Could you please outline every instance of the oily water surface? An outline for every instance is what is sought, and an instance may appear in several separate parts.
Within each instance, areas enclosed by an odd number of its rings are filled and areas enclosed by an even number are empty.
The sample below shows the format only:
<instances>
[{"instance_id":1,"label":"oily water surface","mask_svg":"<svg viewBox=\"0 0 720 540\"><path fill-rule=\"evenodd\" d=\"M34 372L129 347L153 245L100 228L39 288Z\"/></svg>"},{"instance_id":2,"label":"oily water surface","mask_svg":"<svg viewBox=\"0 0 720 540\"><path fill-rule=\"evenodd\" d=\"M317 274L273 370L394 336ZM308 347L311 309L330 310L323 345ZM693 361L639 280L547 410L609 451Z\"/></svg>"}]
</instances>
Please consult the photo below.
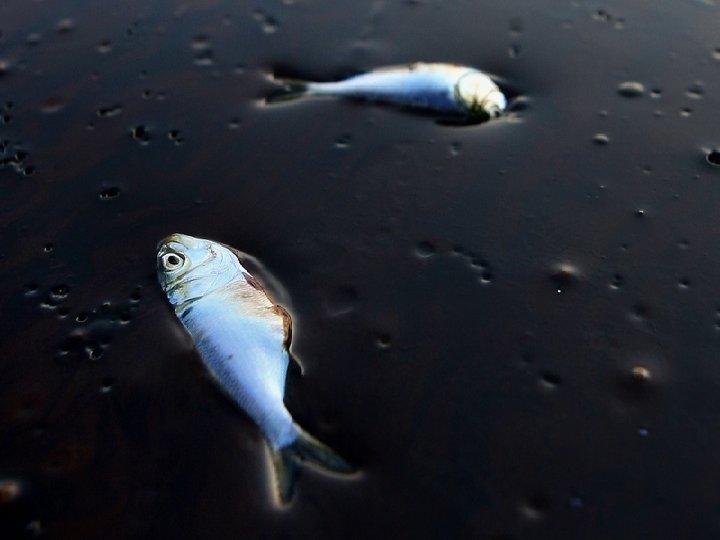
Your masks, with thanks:
<instances>
[{"instance_id":1,"label":"oily water surface","mask_svg":"<svg viewBox=\"0 0 720 540\"><path fill-rule=\"evenodd\" d=\"M520 540L720 538L720 211L720 1L505 0L342 0L1 0L0 5L0 313L0 537L64 539L354 539L387 538ZM348 480L301 468L292 504L282 509L272 502L266 443L253 423L213 384L156 282L155 251L158 240L174 231L217 240L257 256L289 291L294 319L293 349L305 371L288 375L286 402L296 421L361 469ZM360 102L316 98L266 105L270 74L313 80L337 80L371 68L419 61L472 65L493 75L512 101L505 116L482 125L452 126L430 115Z\"/></svg>"}]
</instances>

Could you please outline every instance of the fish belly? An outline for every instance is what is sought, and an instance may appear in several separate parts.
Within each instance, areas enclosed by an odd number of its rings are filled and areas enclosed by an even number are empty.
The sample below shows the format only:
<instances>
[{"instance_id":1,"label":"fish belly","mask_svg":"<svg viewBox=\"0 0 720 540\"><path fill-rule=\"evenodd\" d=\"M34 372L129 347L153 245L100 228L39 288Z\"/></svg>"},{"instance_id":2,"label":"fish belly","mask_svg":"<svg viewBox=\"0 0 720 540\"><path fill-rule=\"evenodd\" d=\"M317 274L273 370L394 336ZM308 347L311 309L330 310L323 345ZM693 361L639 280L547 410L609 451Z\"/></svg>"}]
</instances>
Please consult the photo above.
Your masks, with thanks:
<instances>
[{"instance_id":1,"label":"fish belly","mask_svg":"<svg viewBox=\"0 0 720 540\"><path fill-rule=\"evenodd\" d=\"M179 317L191 335L206 367L229 395L255 422L262 431L271 446L276 449L289 445L297 439L297 432L292 419L283 402L284 388L289 357L284 345L284 338L281 328L265 319L238 314L227 302L215 301L207 297L197 301Z\"/></svg>"},{"instance_id":2,"label":"fish belly","mask_svg":"<svg viewBox=\"0 0 720 540\"><path fill-rule=\"evenodd\" d=\"M362 74L343 81L332 83L314 83L309 86L309 93L317 95L327 95L358 98L406 106L429 109L441 112L460 112L460 107L454 97L454 81L442 74L415 72L395 73L389 72Z\"/></svg>"}]
</instances>

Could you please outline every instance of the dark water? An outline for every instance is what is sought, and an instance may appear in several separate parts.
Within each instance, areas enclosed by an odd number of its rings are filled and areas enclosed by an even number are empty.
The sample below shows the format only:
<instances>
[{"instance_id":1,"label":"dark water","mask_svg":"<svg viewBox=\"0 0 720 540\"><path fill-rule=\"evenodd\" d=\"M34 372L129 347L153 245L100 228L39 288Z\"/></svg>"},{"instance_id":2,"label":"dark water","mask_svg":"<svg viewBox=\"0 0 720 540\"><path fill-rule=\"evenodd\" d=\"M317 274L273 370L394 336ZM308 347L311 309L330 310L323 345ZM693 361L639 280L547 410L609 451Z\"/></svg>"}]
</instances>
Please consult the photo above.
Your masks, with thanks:
<instances>
[{"instance_id":1,"label":"dark water","mask_svg":"<svg viewBox=\"0 0 720 540\"><path fill-rule=\"evenodd\" d=\"M717 451L720 444L720 286L717 282L720 184L720 108L720 7L715 0L666 2L438 1L101 2L4 0L0 6L0 170L2 322L0 349L0 534L4 538L409 538L556 539L717 538L720 533ZM306 371L288 381L287 402L297 421L363 469L361 478L347 482L303 470L292 507L280 512L269 502L264 444L255 427L213 387L154 281L154 251L157 240L174 231L220 240L258 256L279 278L293 296L294 348ZM522 103L511 118L467 128L448 127L403 111L336 101L307 101L269 108L260 106L269 70L326 81L365 68L421 60L474 65L497 75Z\"/></svg>"}]
</instances>

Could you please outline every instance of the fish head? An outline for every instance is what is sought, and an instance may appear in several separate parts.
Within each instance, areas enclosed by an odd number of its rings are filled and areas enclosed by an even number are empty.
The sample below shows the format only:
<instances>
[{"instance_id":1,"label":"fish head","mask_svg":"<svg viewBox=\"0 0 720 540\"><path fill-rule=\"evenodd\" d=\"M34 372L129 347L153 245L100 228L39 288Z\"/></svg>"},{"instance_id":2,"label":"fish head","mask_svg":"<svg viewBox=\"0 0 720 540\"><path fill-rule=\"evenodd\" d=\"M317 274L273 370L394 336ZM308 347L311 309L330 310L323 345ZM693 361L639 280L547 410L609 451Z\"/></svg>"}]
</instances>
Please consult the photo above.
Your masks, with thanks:
<instances>
[{"instance_id":1,"label":"fish head","mask_svg":"<svg viewBox=\"0 0 720 540\"><path fill-rule=\"evenodd\" d=\"M469 112L471 115L485 116L492 118L497 117L505 110L507 103L505 96L494 82L488 76L481 72L477 71L472 71L464 75L457 81L455 89L456 97Z\"/></svg>"},{"instance_id":2,"label":"fish head","mask_svg":"<svg viewBox=\"0 0 720 540\"><path fill-rule=\"evenodd\" d=\"M166 293L171 304L178 305L191 299L199 298L242 277L244 270L237 257L225 246L214 241L177 233L165 238L159 242L157 254L157 271L160 284Z\"/></svg>"}]
</instances>

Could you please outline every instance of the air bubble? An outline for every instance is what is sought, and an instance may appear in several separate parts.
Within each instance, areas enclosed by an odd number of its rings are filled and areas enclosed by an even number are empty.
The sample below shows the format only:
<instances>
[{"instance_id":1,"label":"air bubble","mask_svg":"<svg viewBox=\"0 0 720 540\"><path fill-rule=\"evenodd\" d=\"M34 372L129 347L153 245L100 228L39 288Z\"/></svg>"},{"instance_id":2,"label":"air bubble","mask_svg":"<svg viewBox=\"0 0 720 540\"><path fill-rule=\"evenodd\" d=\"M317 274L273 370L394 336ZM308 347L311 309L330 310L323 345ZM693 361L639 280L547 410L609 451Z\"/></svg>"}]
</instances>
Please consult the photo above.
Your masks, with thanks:
<instances>
[{"instance_id":1,"label":"air bubble","mask_svg":"<svg viewBox=\"0 0 720 540\"><path fill-rule=\"evenodd\" d=\"M691 85L686 91L686 96L692 99L703 99L705 91L702 83L698 81Z\"/></svg>"},{"instance_id":2,"label":"air bubble","mask_svg":"<svg viewBox=\"0 0 720 540\"><path fill-rule=\"evenodd\" d=\"M67 298L69 294L70 290L67 285L61 284L62 285L57 285L51 288L49 294L50 299L54 301L61 301Z\"/></svg>"},{"instance_id":3,"label":"air bubble","mask_svg":"<svg viewBox=\"0 0 720 540\"><path fill-rule=\"evenodd\" d=\"M272 16L267 14L260 10L257 10L253 15L256 21L260 22L263 33L268 34L273 34L277 32L279 28L279 25L276 19Z\"/></svg>"},{"instance_id":4,"label":"air bubble","mask_svg":"<svg viewBox=\"0 0 720 540\"><path fill-rule=\"evenodd\" d=\"M191 49L197 51L205 50L210 48L210 38L206 35L198 35L193 38L191 45Z\"/></svg>"},{"instance_id":5,"label":"air bubble","mask_svg":"<svg viewBox=\"0 0 720 540\"><path fill-rule=\"evenodd\" d=\"M75 29L75 23L73 19L69 18L64 18L57 22L56 28L57 32L62 34L64 33L68 33Z\"/></svg>"},{"instance_id":6,"label":"air bubble","mask_svg":"<svg viewBox=\"0 0 720 540\"><path fill-rule=\"evenodd\" d=\"M76 322L80 323L84 323L88 320L88 316L86 313L82 312L81 312L77 314L75 318Z\"/></svg>"},{"instance_id":7,"label":"air bubble","mask_svg":"<svg viewBox=\"0 0 720 540\"><path fill-rule=\"evenodd\" d=\"M651 98L658 99L662 96L662 91L659 89L656 88L651 90L650 95Z\"/></svg>"},{"instance_id":8,"label":"air bubble","mask_svg":"<svg viewBox=\"0 0 720 540\"><path fill-rule=\"evenodd\" d=\"M417 255L422 258L426 258L430 257L435 254L436 250L435 246L431 242L427 241L420 241L416 246L415 251Z\"/></svg>"},{"instance_id":9,"label":"air bubble","mask_svg":"<svg viewBox=\"0 0 720 540\"><path fill-rule=\"evenodd\" d=\"M105 378L101 381L100 390L101 393L106 394L112 391L114 383L114 382L113 378L109 377Z\"/></svg>"},{"instance_id":10,"label":"air bubble","mask_svg":"<svg viewBox=\"0 0 720 540\"><path fill-rule=\"evenodd\" d=\"M624 277L620 274L614 274L610 283L610 287L614 289L618 289L622 287L624 282Z\"/></svg>"},{"instance_id":11,"label":"air bubble","mask_svg":"<svg viewBox=\"0 0 720 540\"><path fill-rule=\"evenodd\" d=\"M640 219L646 217L646 211L643 209L637 209L634 213L636 217Z\"/></svg>"},{"instance_id":12,"label":"air bubble","mask_svg":"<svg viewBox=\"0 0 720 540\"><path fill-rule=\"evenodd\" d=\"M85 345L85 351L89 359L94 360L99 360L103 356L103 352L102 348L98 343L94 342L90 342Z\"/></svg>"},{"instance_id":13,"label":"air bubble","mask_svg":"<svg viewBox=\"0 0 720 540\"><path fill-rule=\"evenodd\" d=\"M382 349L386 349L390 347L392 342L392 337L388 334L380 334L377 339L377 343L378 347Z\"/></svg>"},{"instance_id":14,"label":"air bubble","mask_svg":"<svg viewBox=\"0 0 720 540\"><path fill-rule=\"evenodd\" d=\"M108 40L103 40L97 44L97 51L102 54L106 54L112 51L112 43Z\"/></svg>"},{"instance_id":15,"label":"air bubble","mask_svg":"<svg viewBox=\"0 0 720 540\"><path fill-rule=\"evenodd\" d=\"M690 282L689 278L683 277L678 282L678 287L683 290L687 289L689 288L691 283Z\"/></svg>"},{"instance_id":16,"label":"air bubble","mask_svg":"<svg viewBox=\"0 0 720 540\"><path fill-rule=\"evenodd\" d=\"M685 107L680 110L680 116L683 117L688 117L692 115L692 109L688 107Z\"/></svg>"},{"instance_id":17,"label":"air bubble","mask_svg":"<svg viewBox=\"0 0 720 540\"><path fill-rule=\"evenodd\" d=\"M575 266L566 262L562 262L554 265L550 272L550 280L560 289L577 283L580 279L581 271Z\"/></svg>"},{"instance_id":18,"label":"air bubble","mask_svg":"<svg viewBox=\"0 0 720 540\"><path fill-rule=\"evenodd\" d=\"M557 375L549 371L545 371L540 374L540 380L541 384L544 388L551 389L556 389L561 383L561 378Z\"/></svg>"},{"instance_id":19,"label":"air bubble","mask_svg":"<svg viewBox=\"0 0 720 540\"><path fill-rule=\"evenodd\" d=\"M172 141L178 146L183 144L184 143L184 139L180 136L180 131L177 129L171 129L168 134L168 138Z\"/></svg>"},{"instance_id":20,"label":"air bubble","mask_svg":"<svg viewBox=\"0 0 720 540\"><path fill-rule=\"evenodd\" d=\"M150 133L144 125L138 125L132 129L132 134L133 138L141 144L145 145L149 143L150 139Z\"/></svg>"},{"instance_id":21,"label":"air bubble","mask_svg":"<svg viewBox=\"0 0 720 540\"><path fill-rule=\"evenodd\" d=\"M47 243L43 248L43 250L45 253L49 253L53 251L54 250L54 246L52 243Z\"/></svg>"},{"instance_id":22,"label":"air bubble","mask_svg":"<svg viewBox=\"0 0 720 540\"><path fill-rule=\"evenodd\" d=\"M238 118L232 118L228 123L228 128L232 130L234 130L238 129L241 123L240 119Z\"/></svg>"},{"instance_id":23,"label":"air bubble","mask_svg":"<svg viewBox=\"0 0 720 540\"><path fill-rule=\"evenodd\" d=\"M97 108L97 116L107 118L113 117L119 115L122 111L122 105L118 104L107 106Z\"/></svg>"},{"instance_id":24,"label":"air bubble","mask_svg":"<svg viewBox=\"0 0 720 540\"><path fill-rule=\"evenodd\" d=\"M714 60L720 61L720 47L718 47L714 49L712 53L712 56Z\"/></svg>"},{"instance_id":25,"label":"air bubble","mask_svg":"<svg viewBox=\"0 0 720 540\"><path fill-rule=\"evenodd\" d=\"M537 494L528 498L520 504L520 509L521 515L526 518L532 520L538 520L543 518L549 506L549 501L544 495Z\"/></svg>"},{"instance_id":26,"label":"air bubble","mask_svg":"<svg viewBox=\"0 0 720 540\"><path fill-rule=\"evenodd\" d=\"M45 114L52 114L56 113L60 111L64 108L66 104L66 100L64 98L57 96L53 96L48 98L42 103L40 107L40 111Z\"/></svg>"},{"instance_id":27,"label":"air bubble","mask_svg":"<svg viewBox=\"0 0 720 540\"><path fill-rule=\"evenodd\" d=\"M720 150L714 150L706 154L706 161L711 165L718 167L720 167Z\"/></svg>"},{"instance_id":28,"label":"air bubble","mask_svg":"<svg viewBox=\"0 0 720 540\"><path fill-rule=\"evenodd\" d=\"M352 137L348 134L341 134L335 141L335 147L339 149L346 149L350 147L352 142Z\"/></svg>"},{"instance_id":29,"label":"air bubble","mask_svg":"<svg viewBox=\"0 0 720 540\"><path fill-rule=\"evenodd\" d=\"M593 138L593 143L600 146L604 146L608 144L609 144L610 140L609 136L607 134L603 133L597 133Z\"/></svg>"},{"instance_id":30,"label":"air bubble","mask_svg":"<svg viewBox=\"0 0 720 540\"><path fill-rule=\"evenodd\" d=\"M636 81L626 81L618 84L617 90L619 94L625 97L632 98L636 98L641 97L645 93L645 89L644 85L640 82Z\"/></svg>"},{"instance_id":31,"label":"air bubble","mask_svg":"<svg viewBox=\"0 0 720 540\"><path fill-rule=\"evenodd\" d=\"M120 189L116 187L107 188L100 192L99 196L100 200L108 200L117 198L120 194Z\"/></svg>"}]
</instances>

